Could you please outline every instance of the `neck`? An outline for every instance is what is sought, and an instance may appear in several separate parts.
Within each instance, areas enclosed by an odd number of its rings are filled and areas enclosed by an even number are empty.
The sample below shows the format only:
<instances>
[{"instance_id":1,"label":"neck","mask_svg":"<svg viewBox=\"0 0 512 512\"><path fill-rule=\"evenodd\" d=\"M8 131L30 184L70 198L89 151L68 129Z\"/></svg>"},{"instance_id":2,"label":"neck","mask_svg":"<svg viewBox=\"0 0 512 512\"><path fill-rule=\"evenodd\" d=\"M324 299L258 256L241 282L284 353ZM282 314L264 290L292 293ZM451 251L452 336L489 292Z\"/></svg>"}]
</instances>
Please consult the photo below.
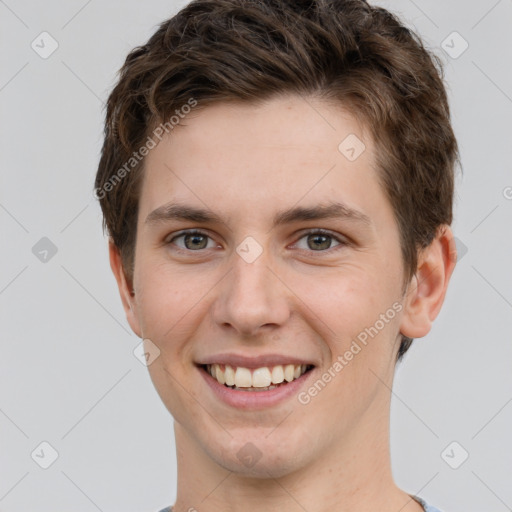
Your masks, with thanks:
<instances>
[{"instance_id":1,"label":"neck","mask_svg":"<svg viewBox=\"0 0 512 512\"><path fill-rule=\"evenodd\" d=\"M381 414L361 421L350 437L332 443L326 451L304 466L277 478L269 473L267 478L256 478L235 473L226 469L206 453L202 446L179 423L175 423L178 473L177 500L172 512L234 512L242 510L246 512L276 512L284 510L291 512L355 512L373 512L377 510L384 512L419 512L423 510L419 503L397 487L392 479L389 448L389 404L383 404ZM376 421L381 425L376 429Z\"/></svg>"}]
</instances>

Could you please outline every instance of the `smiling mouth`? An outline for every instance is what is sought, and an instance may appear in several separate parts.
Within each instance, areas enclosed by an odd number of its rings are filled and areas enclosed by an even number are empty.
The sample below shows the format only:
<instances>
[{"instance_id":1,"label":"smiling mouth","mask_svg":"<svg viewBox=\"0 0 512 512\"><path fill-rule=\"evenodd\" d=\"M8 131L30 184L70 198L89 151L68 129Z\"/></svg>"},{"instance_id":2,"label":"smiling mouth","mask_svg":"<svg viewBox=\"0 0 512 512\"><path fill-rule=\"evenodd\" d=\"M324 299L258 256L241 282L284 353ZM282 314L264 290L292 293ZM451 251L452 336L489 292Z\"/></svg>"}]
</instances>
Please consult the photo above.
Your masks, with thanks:
<instances>
[{"instance_id":1,"label":"smiling mouth","mask_svg":"<svg viewBox=\"0 0 512 512\"><path fill-rule=\"evenodd\" d=\"M240 391L245 391L254 392L271 390L285 385L293 381L298 379L315 367L312 365L296 365L292 364L284 365L276 365L272 367L264 367L253 369L242 367L233 367L229 365L217 364L207 364L200 367L205 371L220 384L228 388Z\"/></svg>"}]
</instances>

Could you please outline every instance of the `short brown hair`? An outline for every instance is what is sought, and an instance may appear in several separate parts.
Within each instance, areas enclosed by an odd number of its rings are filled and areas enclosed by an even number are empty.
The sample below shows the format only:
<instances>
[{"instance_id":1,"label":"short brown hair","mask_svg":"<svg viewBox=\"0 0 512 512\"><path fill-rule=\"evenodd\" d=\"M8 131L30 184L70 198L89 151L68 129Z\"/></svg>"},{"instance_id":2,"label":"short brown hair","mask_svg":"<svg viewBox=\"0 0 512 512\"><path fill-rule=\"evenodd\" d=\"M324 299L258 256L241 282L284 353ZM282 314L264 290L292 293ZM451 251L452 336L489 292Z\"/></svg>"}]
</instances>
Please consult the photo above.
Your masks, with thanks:
<instances>
[{"instance_id":1,"label":"short brown hair","mask_svg":"<svg viewBox=\"0 0 512 512\"><path fill-rule=\"evenodd\" d=\"M381 183L391 204L400 230L401 246L407 282L416 272L418 251L431 243L442 224L451 224L455 165L459 159L457 143L452 129L441 61L438 56L426 49L419 37L385 9L369 5L363 0L194 0L173 17L163 23L145 45L135 48L126 58L117 83L107 101L104 141L95 184L104 217L104 227L119 250L128 276L133 273L139 195L144 160L133 162L133 171L125 166L144 143L152 130L193 98L201 107L214 103L232 101L260 102L279 94L306 94L340 102L369 129L376 146L376 159ZM400 359L413 340L404 336L396 358Z\"/></svg>"}]
</instances>

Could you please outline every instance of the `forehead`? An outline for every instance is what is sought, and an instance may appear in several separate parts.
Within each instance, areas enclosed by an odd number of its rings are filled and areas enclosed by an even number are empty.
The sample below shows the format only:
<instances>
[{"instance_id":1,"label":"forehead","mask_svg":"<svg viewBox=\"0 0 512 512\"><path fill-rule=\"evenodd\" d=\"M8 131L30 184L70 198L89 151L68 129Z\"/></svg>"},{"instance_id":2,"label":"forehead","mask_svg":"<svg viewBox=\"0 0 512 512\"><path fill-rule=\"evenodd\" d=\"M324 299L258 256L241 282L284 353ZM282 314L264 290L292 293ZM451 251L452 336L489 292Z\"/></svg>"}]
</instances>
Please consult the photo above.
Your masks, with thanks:
<instances>
[{"instance_id":1,"label":"forehead","mask_svg":"<svg viewBox=\"0 0 512 512\"><path fill-rule=\"evenodd\" d=\"M311 206L325 201L342 202L348 206L363 209L373 201L383 199L374 165L374 143L365 128L340 104L328 103L319 99L289 96L275 98L260 104L240 103L221 103L195 109L180 122L146 157L144 178L139 207L139 222L155 209L171 201L209 207L234 219L244 214L254 221L254 213L268 213L270 218L285 206L300 203L304 206Z\"/></svg>"}]
</instances>

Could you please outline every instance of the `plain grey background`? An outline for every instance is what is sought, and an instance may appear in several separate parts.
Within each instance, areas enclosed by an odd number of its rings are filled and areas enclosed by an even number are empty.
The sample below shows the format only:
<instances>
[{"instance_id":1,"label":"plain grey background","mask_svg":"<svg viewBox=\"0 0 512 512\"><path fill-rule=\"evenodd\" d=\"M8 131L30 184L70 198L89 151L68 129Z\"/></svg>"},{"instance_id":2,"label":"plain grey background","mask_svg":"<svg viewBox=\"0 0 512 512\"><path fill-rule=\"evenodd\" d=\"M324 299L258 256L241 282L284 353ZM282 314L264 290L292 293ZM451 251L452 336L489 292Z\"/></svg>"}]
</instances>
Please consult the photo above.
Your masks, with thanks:
<instances>
[{"instance_id":1,"label":"plain grey background","mask_svg":"<svg viewBox=\"0 0 512 512\"><path fill-rule=\"evenodd\" d=\"M106 239L102 235L100 210L91 192L102 140L103 104L128 51L146 41L160 23L187 2L74 0L68 1L0 0L1 237L0 304L1 342L0 373L0 511L155 511L175 501L176 477L172 419L154 390L146 368L133 354L140 340L129 330L108 263ZM454 229L461 253L443 309L429 336L417 341L397 371L392 402L392 465L398 485L448 512L512 511L512 347L511 340L512 318L512 157L512 50L512 4L511 0L453 1L399 0L378 3L398 13L444 60L454 126L461 150L463 175L458 177Z\"/></svg>"}]
</instances>

